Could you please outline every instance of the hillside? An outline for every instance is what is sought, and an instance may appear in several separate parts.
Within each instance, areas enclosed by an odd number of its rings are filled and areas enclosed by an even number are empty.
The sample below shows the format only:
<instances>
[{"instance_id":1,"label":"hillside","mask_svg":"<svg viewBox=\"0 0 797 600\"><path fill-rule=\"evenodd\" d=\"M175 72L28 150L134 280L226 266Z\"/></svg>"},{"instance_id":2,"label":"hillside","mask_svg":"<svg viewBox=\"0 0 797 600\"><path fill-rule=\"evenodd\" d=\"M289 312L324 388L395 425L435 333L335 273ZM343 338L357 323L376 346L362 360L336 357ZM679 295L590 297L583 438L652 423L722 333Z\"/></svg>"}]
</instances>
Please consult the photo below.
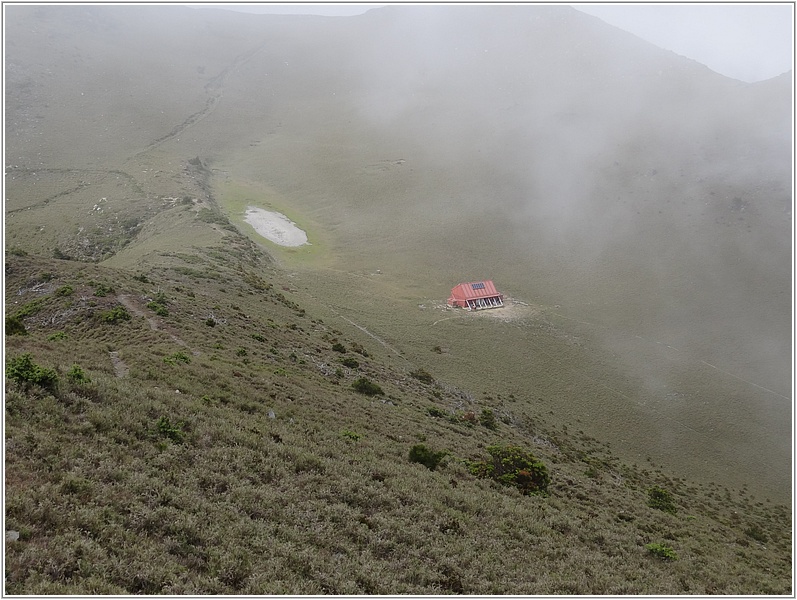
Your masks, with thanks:
<instances>
[{"instance_id":1,"label":"hillside","mask_svg":"<svg viewBox=\"0 0 797 600\"><path fill-rule=\"evenodd\" d=\"M791 594L790 427L790 92L786 78L750 85L732 81L566 7L390 7L347 18L256 16L180 7L6 6L5 341L6 592L10 594L431 594ZM471 314L442 307L454 283L491 277L508 296L507 309ZM311 245L285 249L264 240L243 219L248 205L280 211L306 231ZM509 447L533 454L551 477L547 489L526 488L532 462L502 479L488 476L489 450ZM419 444L441 461L433 469L418 463Z\"/></svg>"}]
</instances>

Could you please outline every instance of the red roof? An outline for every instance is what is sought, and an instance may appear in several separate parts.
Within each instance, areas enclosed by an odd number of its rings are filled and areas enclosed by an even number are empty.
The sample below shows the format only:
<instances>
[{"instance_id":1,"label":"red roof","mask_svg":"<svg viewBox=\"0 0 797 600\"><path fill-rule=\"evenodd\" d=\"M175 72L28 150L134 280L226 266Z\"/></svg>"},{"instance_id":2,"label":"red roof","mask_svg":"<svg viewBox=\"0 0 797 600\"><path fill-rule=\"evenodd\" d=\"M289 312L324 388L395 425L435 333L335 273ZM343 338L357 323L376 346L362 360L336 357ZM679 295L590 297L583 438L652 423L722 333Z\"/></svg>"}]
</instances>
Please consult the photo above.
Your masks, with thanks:
<instances>
[{"instance_id":1,"label":"red roof","mask_svg":"<svg viewBox=\"0 0 797 600\"><path fill-rule=\"evenodd\" d=\"M464 301L474 299L489 297L502 296L495 287L494 283L490 280L462 283L453 288L451 294L451 299Z\"/></svg>"}]
</instances>

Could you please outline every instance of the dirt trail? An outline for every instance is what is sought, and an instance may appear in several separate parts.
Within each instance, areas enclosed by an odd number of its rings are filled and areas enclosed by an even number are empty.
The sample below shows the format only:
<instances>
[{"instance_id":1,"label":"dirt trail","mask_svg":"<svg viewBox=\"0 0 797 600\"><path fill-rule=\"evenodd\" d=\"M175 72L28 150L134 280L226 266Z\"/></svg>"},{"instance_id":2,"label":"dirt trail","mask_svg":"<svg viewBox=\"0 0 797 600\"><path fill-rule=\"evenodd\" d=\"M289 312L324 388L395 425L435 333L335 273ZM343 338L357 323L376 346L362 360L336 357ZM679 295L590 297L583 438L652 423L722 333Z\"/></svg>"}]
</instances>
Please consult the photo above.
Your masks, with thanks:
<instances>
[{"instance_id":1,"label":"dirt trail","mask_svg":"<svg viewBox=\"0 0 797 600\"><path fill-rule=\"evenodd\" d=\"M24 176L34 176L39 174L64 178L71 176L84 176L87 180L82 180L76 185L62 190L48 197L33 204L6 210L7 215L46 207L49 203L82 190L90 186L92 182L102 182L102 178L114 175L118 178L122 177L132 188L136 193L145 194L136 180L127 172L115 169L43 168L38 169L20 168L15 168L12 173Z\"/></svg>"},{"instance_id":2,"label":"dirt trail","mask_svg":"<svg viewBox=\"0 0 797 600\"><path fill-rule=\"evenodd\" d=\"M189 345L183 340L176 335L164 329L160 328L157 318L148 313L127 295L119 295L118 296L118 301L126 307L133 315L145 318L152 331L161 331L166 334L176 343L186 348L190 349ZM191 350L192 354L197 357L201 353L196 350Z\"/></svg>"},{"instance_id":3,"label":"dirt trail","mask_svg":"<svg viewBox=\"0 0 797 600\"><path fill-rule=\"evenodd\" d=\"M109 351L110 358L113 364L115 374L117 378L122 378L126 376L129 371L129 369L122 359L119 356L119 351Z\"/></svg>"},{"instance_id":4,"label":"dirt trail","mask_svg":"<svg viewBox=\"0 0 797 600\"><path fill-rule=\"evenodd\" d=\"M369 331L364 327L356 323L350 319L344 316L339 313L337 313L339 317L346 321L355 327L359 329L379 343L386 348L398 356L404 358L400 351L396 349L380 338Z\"/></svg>"}]
</instances>

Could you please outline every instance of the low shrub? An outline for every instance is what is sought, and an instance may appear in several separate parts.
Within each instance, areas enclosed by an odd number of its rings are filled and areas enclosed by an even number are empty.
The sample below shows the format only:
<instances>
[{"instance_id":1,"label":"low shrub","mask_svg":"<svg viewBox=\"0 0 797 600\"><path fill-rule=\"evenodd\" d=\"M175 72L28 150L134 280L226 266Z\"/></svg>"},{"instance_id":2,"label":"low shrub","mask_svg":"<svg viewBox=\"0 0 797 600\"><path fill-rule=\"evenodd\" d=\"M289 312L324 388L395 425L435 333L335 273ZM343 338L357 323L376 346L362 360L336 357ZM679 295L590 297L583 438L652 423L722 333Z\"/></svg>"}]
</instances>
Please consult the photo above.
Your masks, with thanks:
<instances>
[{"instance_id":1,"label":"low shrub","mask_svg":"<svg viewBox=\"0 0 797 600\"><path fill-rule=\"evenodd\" d=\"M431 407L427 409L427 412L430 416L435 417L446 417L447 415L446 411L443 410L436 407Z\"/></svg>"},{"instance_id":2,"label":"low shrub","mask_svg":"<svg viewBox=\"0 0 797 600\"><path fill-rule=\"evenodd\" d=\"M491 430L496 430L498 426L495 416L492 410L488 409L482 409L479 419L481 425Z\"/></svg>"},{"instance_id":3,"label":"low shrub","mask_svg":"<svg viewBox=\"0 0 797 600\"><path fill-rule=\"evenodd\" d=\"M65 332L61 331L58 331L47 337L48 341L57 341L64 340L68 338L68 336Z\"/></svg>"},{"instance_id":4,"label":"low shrub","mask_svg":"<svg viewBox=\"0 0 797 600\"><path fill-rule=\"evenodd\" d=\"M24 323L19 317L15 316L7 316L5 322L5 335L27 335L28 333L26 327Z\"/></svg>"},{"instance_id":5,"label":"low shrub","mask_svg":"<svg viewBox=\"0 0 797 600\"><path fill-rule=\"evenodd\" d=\"M110 323L116 323L120 321L127 321L131 320L131 316L127 310L123 306L119 305L107 311L102 312L100 315L102 321Z\"/></svg>"},{"instance_id":6,"label":"low shrub","mask_svg":"<svg viewBox=\"0 0 797 600\"><path fill-rule=\"evenodd\" d=\"M670 492L658 486L655 486L648 489L648 500L647 504L649 507L673 514L677 514L677 508Z\"/></svg>"},{"instance_id":7,"label":"low shrub","mask_svg":"<svg viewBox=\"0 0 797 600\"><path fill-rule=\"evenodd\" d=\"M372 382L365 377L361 377L352 383L352 388L356 391L362 394L371 396L376 395L384 395L384 392L378 384Z\"/></svg>"},{"instance_id":8,"label":"low shrub","mask_svg":"<svg viewBox=\"0 0 797 600\"><path fill-rule=\"evenodd\" d=\"M678 560L676 552L671 548L663 544L655 543L649 543L644 547L653 555L664 560L673 561Z\"/></svg>"},{"instance_id":9,"label":"low shrub","mask_svg":"<svg viewBox=\"0 0 797 600\"><path fill-rule=\"evenodd\" d=\"M347 430L343 430L340 434L342 438L353 441L359 441L362 437L362 435L353 431Z\"/></svg>"},{"instance_id":10,"label":"low shrub","mask_svg":"<svg viewBox=\"0 0 797 600\"><path fill-rule=\"evenodd\" d=\"M762 544L768 542L768 537L766 533L759 525L753 524L744 531L745 535L749 537Z\"/></svg>"},{"instance_id":11,"label":"low shrub","mask_svg":"<svg viewBox=\"0 0 797 600\"><path fill-rule=\"evenodd\" d=\"M75 291L71 285L65 285L55 290L54 295L60 297L64 297L72 295Z\"/></svg>"},{"instance_id":12,"label":"low shrub","mask_svg":"<svg viewBox=\"0 0 797 600\"><path fill-rule=\"evenodd\" d=\"M152 301L147 304L147 308L155 312L158 316L162 316L164 317L169 315L168 309L164 305L154 301Z\"/></svg>"},{"instance_id":13,"label":"low shrub","mask_svg":"<svg viewBox=\"0 0 797 600\"><path fill-rule=\"evenodd\" d=\"M100 282L101 283L94 283L95 292L94 290L94 296L99 297L104 297L114 292L115 291L113 287Z\"/></svg>"},{"instance_id":14,"label":"low shrub","mask_svg":"<svg viewBox=\"0 0 797 600\"><path fill-rule=\"evenodd\" d=\"M479 477L491 478L503 485L516 486L523 494L546 494L550 479L547 467L530 453L517 446L499 446L495 445L487 448L492 460L469 463L468 468L471 473Z\"/></svg>"},{"instance_id":15,"label":"low shrub","mask_svg":"<svg viewBox=\"0 0 797 600\"><path fill-rule=\"evenodd\" d=\"M73 383L89 383L92 381L90 379L79 365L74 364L67 373L67 379Z\"/></svg>"},{"instance_id":16,"label":"low shrub","mask_svg":"<svg viewBox=\"0 0 797 600\"><path fill-rule=\"evenodd\" d=\"M163 358L164 363L174 365L180 362L188 365L191 361L191 357L187 353L182 351L178 351L169 356Z\"/></svg>"},{"instance_id":17,"label":"low shrub","mask_svg":"<svg viewBox=\"0 0 797 600\"><path fill-rule=\"evenodd\" d=\"M21 383L29 383L39 385L46 388L53 388L57 383L57 374L55 370L43 367L34 363L30 353L25 353L17 357L9 359L6 364L6 377Z\"/></svg>"},{"instance_id":18,"label":"low shrub","mask_svg":"<svg viewBox=\"0 0 797 600\"><path fill-rule=\"evenodd\" d=\"M340 343L337 342L332 345L332 350L341 353L346 353L347 351L345 347Z\"/></svg>"},{"instance_id":19,"label":"low shrub","mask_svg":"<svg viewBox=\"0 0 797 600\"><path fill-rule=\"evenodd\" d=\"M184 423L180 422L173 425L168 417L163 416L158 419L156 424L156 428L159 435L168 439L175 443L180 444L184 441L184 433L182 430Z\"/></svg>"},{"instance_id":20,"label":"low shrub","mask_svg":"<svg viewBox=\"0 0 797 600\"><path fill-rule=\"evenodd\" d=\"M13 317L19 319L23 319L26 317L31 316L37 312L42 308L44 300L43 298L38 298L24 304L20 307L13 313Z\"/></svg>"},{"instance_id":21,"label":"low shrub","mask_svg":"<svg viewBox=\"0 0 797 600\"><path fill-rule=\"evenodd\" d=\"M418 463L422 464L432 471L436 469L440 462L449 452L443 451L434 451L423 444L416 444L409 450L409 460L414 463Z\"/></svg>"},{"instance_id":22,"label":"low shrub","mask_svg":"<svg viewBox=\"0 0 797 600\"><path fill-rule=\"evenodd\" d=\"M349 357L342 359L341 363L345 366L349 368L356 369L359 367L359 363L356 359Z\"/></svg>"}]
</instances>

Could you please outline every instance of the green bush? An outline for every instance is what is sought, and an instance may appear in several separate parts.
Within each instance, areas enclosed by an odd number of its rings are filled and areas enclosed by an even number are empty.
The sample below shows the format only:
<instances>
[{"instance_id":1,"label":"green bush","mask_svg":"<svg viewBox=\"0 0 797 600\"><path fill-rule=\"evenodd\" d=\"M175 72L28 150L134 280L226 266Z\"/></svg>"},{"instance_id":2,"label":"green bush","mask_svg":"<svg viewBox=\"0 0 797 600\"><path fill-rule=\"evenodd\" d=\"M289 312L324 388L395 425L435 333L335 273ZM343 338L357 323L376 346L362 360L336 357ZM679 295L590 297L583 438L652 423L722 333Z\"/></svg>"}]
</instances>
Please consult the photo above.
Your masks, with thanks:
<instances>
[{"instance_id":1,"label":"green bush","mask_svg":"<svg viewBox=\"0 0 797 600\"><path fill-rule=\"evenodd\" d=\"M147 308L154 311L157 315L165 317L169 315L168 309L164 305L159 303L155 301L152 301L147 304Z\"/></svg>"},{"instance_id":2,"label":"green bush","mask_svg":"<svg viewBox=\"0 0 797 600\"><path fill-rule=\"evenodd\" d=\"M167 364L175 365L179 362L187 364L191 363L191 357L187 353L182 351L178 351L169 356L164 357L163 361Z\"/></svg>"},{"instance_id":3,"label":"green bush","mask_svg":"<svg viewBox=\"0 0 797 600\"><path fill-rule=\"evenodd\" d=\"M17 316L7 316L5 322L5 335L27 335L28 333L23 321Z\"/></svg>"},{"instance_id":4,"label":"green bush","mask_svg":"<svg viewBox=\"0 0 797 600\"><path fill-rule=\"evenodd\" d=\"M74 364L67 373L66 375L69 380L74 383L90 383L90 379L79 365Z\"/></svg>"},{"instance_id":5,"label":"green bush","mask_svg":"<svg viewBox=\"0 0 797 600\"><path fill-rule=\"evenodd\" d=\"M57 331L46 338L50 341L55 341L64 340L68 338L68 336L65 332L61 331Z\"/></svg>"},{"instance_id":6,"label":"green bush","mask_svg":"<svg viewBox=\"0 0 797 600\"><path fill-rule=\"evenodd\" d=\"M374 395L384 395L383 391L379 385L372 382L365 377L361 377L352 384L352 388L356 391L365 395L373 396Z\"/></svg>"},{"instance_id":7,"label":"green bush","mask_svg":"<svg viewBox=\"0 0 797 600\"><path fill-rule=\"evenodd\" d=\"M488 409L483 409L479 418L481 425L491 430L497 430L497 422L494 414L492 410Z\"/></svg>"},{"instance_id":8,"label":"green bush","mask_svg":"<svg viewBox=\"0 0 797 600\"><path fill-rule=\"evenodd\" d=\"M677 514L677 508L670 492L658 486L653 487L648 489L648 500L647 504L649 507L673 514Z\"/></svg>"},{"instance_id":9,"label":"green bush","mask_svg":"<svg viewBox=\"0 0 797 600\"><path fill-rule=\"evenodd\" d=\"M343 438L348 440L355 441L359 441L362 437L362 435L353 431L347 430L343 430L340 434Z\"/></svg>"},{"instance_id":10,"label":"green bush","mask_svg":"<svg viewBox=\"0 0 797 600\"><path fill-rule=\"evenodd\" d=\"M131 316L128 312L124 307L120 305L113 308L107 311L102 312L100 316L101 320L110 323L115 323L122 320L127 321L131 320Z\"/></svg>"},{"instance_id":11,"label":"green bush","mask_svg":"<svg viewBox=\"0 0 797 600\"><path fill-rule=\"evenodd\" d=\"M73 287L69 285L65 285L54 291L55 296L64 297L72 295L74 291Z\"/></svg>"},{"instance_id":12,"label":"green bush","mask_svg":"<svg viewBox=\"0 0 797 600\"><path fill-rule=\"evenodd\" d=\"M173 425L168 417L162 416L157 420L156 427L159 434L175 443L180 444L184 441L184 434L182 430L183 424L182 422L174 424Z\"/></svg>"},{"instance_id":13,"label":"green bush","mask_svg":"<svg viewBox=\"0 0 797 600\"><path fill-rule=\"evenodd\" d=\"M418 463L422 464L431 470L435 470L441 460L449 453L445 451L434 451L423 444L417 444L412 447L409 452L409 460L414 463Z\"/></svg>"},{"instance_id":14,"label":"green bush","mask_svg":"<svg viewBox=\"0 0 797 600\"><path fill-rule=\"evenodd\" d=\"M665 560L673 561L678 560L676 552L671 548L665 545L657 543L650 543L644 547L653 555Z\"/></svg>"},{"instance_id":15,"label":"green bush","mask_svg":"<svg viewBox=\"0 0 797 600\"><path fill-rule=\"evenodd\" d=\"M430 416L435 417L446 417L447 415L446 411L443 410L436 407L431 407L427 409L427 412Z\"/></svg>"},{"instance_id":16,"label":"green bush","mask_svg":"<svg viewBox=\"0 0 797 600\"><path fill-rule=\"evenodd\" d=\"M37 298L25 304L18 309L13 313L13 317L20 319L30 316L34 314L39 311L42 307L44 299L42 298Z\"/></svg>"},{"instance_id":17,"label":"green bush","mask_svg":"<svg viewBox=\"0 0 797 600\"><path fill-rule=\"evenodd\" d=\"M30 383L42 386L42 387L51 388L55 386L57 382L57 374L55 370L42 367L33 362L31 354L25 353L17 357L9 359L6 364L6 377L21 383Z\"/></svg>"},{"instance_id":18,"label":"green bush","mask_svg":"<svg viewBox=\"0 0 797 600\"><path fill-rule=\"evenodd\" d=\"M109 294L114 292L114 288L103 283L95 283L91 282L89 284L93 283L94 287L95 287L94 296L99 297L104 297Z\"/></svg>"},{"instance_id":19,"label":"green bush","mask_svg":"<svg viewBox=\"0 0 797 600\"><path fill-rule=\"evenodd\" d=\"M338 352L342 353L346 353L347 351L345 347L340 343L335 342L332 346L332 350Z\"/></svg>"},{"instance_id":20,"label":"green bush","mask_svg":"<svg viewBox=\"0 0 797 600\"><path fill-rule=\"evenodd\" d=\"M359 363L356 359L349 357L342 359L341 363L345 366L349 368L356 369L359 367Z\"/></svg>"},{"instance_id":21,"label":"green bush","mask_svg":"<svg viewBox=\"0 0 797 600\"><path fill-rule=\"evenodd\" d=\"M486 448L493 460L469 463L468 469L472 474L480 477L491 478L503 485L516 486L523 494L546 494L550 479L547 467L530 453L517 446L495 446Z\"/></svg>"}]
</instances>

